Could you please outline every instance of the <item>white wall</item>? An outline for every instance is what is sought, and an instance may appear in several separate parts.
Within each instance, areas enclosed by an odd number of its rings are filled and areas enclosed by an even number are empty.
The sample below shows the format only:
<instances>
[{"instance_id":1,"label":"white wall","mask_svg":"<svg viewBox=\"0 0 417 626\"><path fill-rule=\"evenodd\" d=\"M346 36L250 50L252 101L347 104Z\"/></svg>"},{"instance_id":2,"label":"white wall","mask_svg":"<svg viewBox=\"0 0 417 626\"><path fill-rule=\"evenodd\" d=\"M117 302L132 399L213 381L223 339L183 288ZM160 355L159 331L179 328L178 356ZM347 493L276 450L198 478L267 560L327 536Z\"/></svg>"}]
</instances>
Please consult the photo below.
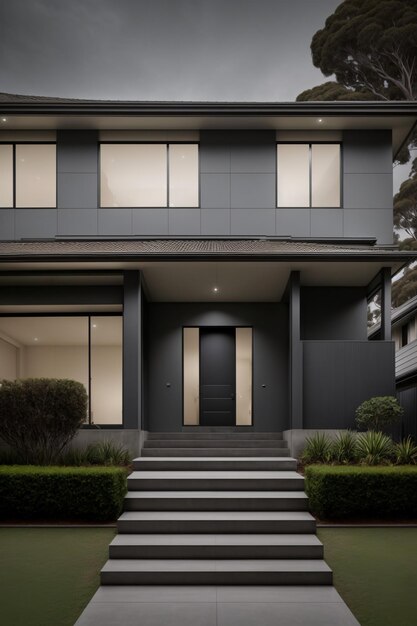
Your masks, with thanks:
<instances>
[{"instance_id":1,"label":"white wall","mask_svg":"<svg viewBox=\"0 0 417 626\"><path fill-rule=\"evenodd\" d=\"M0 338L0 379L4 379L13 380L17 377L18 367L18 348L3 339Z\"/></svg>"}]
</instances>

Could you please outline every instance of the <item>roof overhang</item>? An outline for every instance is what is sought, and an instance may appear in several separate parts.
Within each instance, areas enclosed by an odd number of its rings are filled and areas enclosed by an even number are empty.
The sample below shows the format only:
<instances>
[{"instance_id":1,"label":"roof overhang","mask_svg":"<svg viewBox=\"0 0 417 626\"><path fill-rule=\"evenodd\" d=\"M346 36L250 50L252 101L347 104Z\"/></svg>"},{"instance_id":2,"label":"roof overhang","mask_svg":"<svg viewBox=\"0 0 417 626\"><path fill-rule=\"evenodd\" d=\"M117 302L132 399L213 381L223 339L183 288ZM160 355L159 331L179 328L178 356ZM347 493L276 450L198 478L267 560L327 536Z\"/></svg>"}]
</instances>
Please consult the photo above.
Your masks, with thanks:
<instances>
[{"instance_id":1,"label":"roof overhang","mask_svg":"<svg viewBox=\"0 0 417 626\"><path fill-rule=\"evenodd\" d=\"M417 259L417 253L403 252L393 248L364 245L328 244L314 242L282 240L155 240L13 242L0 244L0 284L11 284L36 274L43 276L48 284L52 273L68 276L72 272L93 272L99 275L130 270L142 270L150 300L162 302L215 301L277 302L282 299L291 271L300 271L302 286L362 286L366 288L382 267L390 267L393 275L411 259ZM219 293L212 292L215 285L219 285Z\"/></svg>"},{"instance_id":2,"label":"roof overhang","mask_svg":"<svg viewBox=\"0 0 417 626\"><path fill-rule=\"evenodd\" d=\"M72 100L28 97L16 101L0 100L0 115L8 120L1 128L9 130L62 129L136 129L153 130L242 129L299 130L391 129L393 135L394 154L398 151L417 122L417 103L405 101L392 102L310 102L276 103L192 102L137 102Z\"/></svg>"}]
</instances>

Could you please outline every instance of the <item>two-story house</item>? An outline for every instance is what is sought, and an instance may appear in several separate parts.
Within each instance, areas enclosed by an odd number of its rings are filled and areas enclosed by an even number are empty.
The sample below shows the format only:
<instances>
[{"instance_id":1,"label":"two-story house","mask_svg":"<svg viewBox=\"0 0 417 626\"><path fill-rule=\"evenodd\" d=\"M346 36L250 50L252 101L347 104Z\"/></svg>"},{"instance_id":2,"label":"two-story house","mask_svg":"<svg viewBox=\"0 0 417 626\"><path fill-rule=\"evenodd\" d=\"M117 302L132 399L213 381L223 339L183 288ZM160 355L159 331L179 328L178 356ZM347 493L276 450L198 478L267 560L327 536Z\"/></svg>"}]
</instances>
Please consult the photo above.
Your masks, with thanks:
<instances>
[{"instance_id":1,"label":"two-story house","mask_svg":"<svg viewBox=\"0 0 417 626\"><path fill-rule=\"evenodd\" d=\"M0 101L0 378L53 376L81 380L89 394L89 419L80 437L89 441L103 431L139 450L142 432L173 432L206 427L262 432L285 432L295 452L297 434L302 430L352 428L355 408L370 396L395 394L394 344L391 340L390 297L391 276L415 255L393 246L392 161L417 121L417 104L408 102L220 103L86 101L2 95ZM379 291L382 297L382 330L378 341L367 340L367 302Z\"/></svg>"}]
</instances>

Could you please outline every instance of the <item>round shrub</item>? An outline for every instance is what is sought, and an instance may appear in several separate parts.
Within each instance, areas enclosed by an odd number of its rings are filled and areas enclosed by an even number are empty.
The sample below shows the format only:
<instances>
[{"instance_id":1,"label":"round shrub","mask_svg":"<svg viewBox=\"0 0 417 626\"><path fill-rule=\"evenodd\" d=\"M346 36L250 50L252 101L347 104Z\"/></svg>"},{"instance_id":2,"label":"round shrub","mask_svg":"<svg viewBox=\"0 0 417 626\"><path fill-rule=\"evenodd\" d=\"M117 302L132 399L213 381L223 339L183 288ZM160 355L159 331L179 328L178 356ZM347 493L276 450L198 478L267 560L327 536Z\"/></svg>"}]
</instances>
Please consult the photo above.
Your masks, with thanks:
<instances>
[{"instance_id":1,"label":"round shrub","mask_svg":"<svg viewBox=\"0 0 417 626\"><path fill-rule=\"evenodd\" d=\"M357 408L355 421L359 429L377 431L383 428L391 425L399 420L403 414L403 409L396 398L392 396L382 396L371 398L365 401Z\"/></svg>"},{"instance_id":2,"label":"round shrub","mask_svg":"<svg viewBox=\"0 0 417 626\"><path fill-rule=\"evenodd\" d=\"M37 465L54 463L64 448L73 438L85 420L87 412L87 395L83 384L72 380L39 378L13 381L4 380L0 381L0 438L9 445L24 462Z\"/></svg>"}]
</instances>

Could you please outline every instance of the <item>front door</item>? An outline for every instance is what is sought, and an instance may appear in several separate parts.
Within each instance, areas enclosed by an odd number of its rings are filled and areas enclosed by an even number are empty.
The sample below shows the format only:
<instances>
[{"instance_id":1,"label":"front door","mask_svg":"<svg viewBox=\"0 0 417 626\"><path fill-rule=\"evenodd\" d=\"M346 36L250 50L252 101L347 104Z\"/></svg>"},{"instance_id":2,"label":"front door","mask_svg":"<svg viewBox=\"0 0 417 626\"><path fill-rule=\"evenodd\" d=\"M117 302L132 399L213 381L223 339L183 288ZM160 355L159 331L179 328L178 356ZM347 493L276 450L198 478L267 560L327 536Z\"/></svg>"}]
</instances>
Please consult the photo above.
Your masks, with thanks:
<instances>
[{"instance_id":1,"label":"front door","mask_svg":"<svg viewBox=\"0 0 417 626\"><path fill-rule=\"evenodd\" d=\"M234 426L236 422L236 333L235 328L226 328L222 327L212 328L201 327L200 332L200 425L207 426Z\"/></svg>"}]
</instances>

